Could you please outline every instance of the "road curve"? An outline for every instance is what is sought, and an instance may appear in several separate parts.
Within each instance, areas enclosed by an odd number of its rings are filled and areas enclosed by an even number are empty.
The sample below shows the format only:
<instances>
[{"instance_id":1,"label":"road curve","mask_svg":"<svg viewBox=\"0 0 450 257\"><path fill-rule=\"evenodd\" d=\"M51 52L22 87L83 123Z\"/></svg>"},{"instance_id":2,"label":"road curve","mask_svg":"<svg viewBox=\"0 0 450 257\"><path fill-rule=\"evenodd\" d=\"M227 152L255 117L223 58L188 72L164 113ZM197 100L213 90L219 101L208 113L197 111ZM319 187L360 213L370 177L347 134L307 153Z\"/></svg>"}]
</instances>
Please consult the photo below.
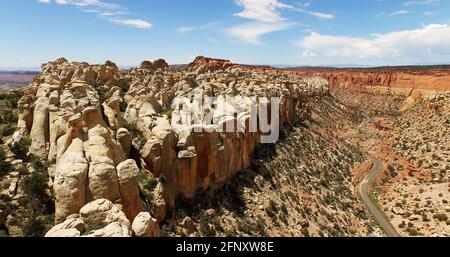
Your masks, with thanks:
<instances>
[{"instance_id":1,"label":"road curve","mask_svg":"<svg viewBox=\"0 0 450 257\"><path fill-rule=\"evenodd\" d=\"M373 156L369 156L369 157L373 163L373 167L367 176L363 180L360 184L359 191L363 200L369 209L370 212L378 223L384 230L388 237L400 237L400 235L392 225L386 218L379 208L371 201L369 196L367 192L367 189L370 183L377 175L381 174L384 170L383 163L378 160Z\"/></svg>"}]
</instances>

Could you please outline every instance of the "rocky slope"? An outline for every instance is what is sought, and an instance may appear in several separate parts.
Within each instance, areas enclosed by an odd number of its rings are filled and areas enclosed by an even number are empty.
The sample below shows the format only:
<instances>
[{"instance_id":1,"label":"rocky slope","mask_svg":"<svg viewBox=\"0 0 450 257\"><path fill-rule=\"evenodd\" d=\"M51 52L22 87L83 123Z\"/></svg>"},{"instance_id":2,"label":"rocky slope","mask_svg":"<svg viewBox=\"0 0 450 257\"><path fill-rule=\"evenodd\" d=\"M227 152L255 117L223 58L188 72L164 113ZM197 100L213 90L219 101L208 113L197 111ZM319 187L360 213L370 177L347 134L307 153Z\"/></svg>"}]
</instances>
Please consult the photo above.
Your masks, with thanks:
<instances>
[{"instance_id":1,"label":"rocky slope","mask_svg":"<svg viewBox=\"0 0 450 257\"><path fill-rule=\"evenodd\" d=\"M336 131L345 124L353 124L358 122L360 118L358 114L335 101L332 97L315 97L309 102L310 114L306 120L300 120L287 127L282 134L282 139L275 145L263 145L257 148L252 165L244 172L238 173L222 187L210 189L190 200L178 199L176 206L162 227L162 233L171 236L299 236L366 236L374 232L381 235L381 232L371 220L363 205L358 199L353 172L365 159L364 154L355 146L348 144L338 137Z\"/></svg>"}]
</instances>

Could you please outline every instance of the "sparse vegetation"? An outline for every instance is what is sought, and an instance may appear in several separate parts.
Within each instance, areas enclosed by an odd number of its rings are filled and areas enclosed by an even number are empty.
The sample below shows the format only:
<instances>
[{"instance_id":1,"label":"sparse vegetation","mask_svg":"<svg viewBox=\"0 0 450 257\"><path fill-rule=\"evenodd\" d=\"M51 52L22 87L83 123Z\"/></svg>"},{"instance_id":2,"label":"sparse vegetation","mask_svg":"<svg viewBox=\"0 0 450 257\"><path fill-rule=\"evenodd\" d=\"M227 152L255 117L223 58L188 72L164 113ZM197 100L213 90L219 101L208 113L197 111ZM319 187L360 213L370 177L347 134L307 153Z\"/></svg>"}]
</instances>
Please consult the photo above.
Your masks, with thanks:
<instances>
[{"instance_id":1,"label":"sparse vegetation","mask_svg":"<svg viewBox=\"0 0 450 257\"><path fill-rule=\"evenodd\" d=\"M7 174L10 170L11 169L10 164L5 161L6 155L5 151L1 148L0 149L0 177Z\"/></svg>"},{"instance_id":2,"label":"sparse vegetation","mask_svg":"<svg viewBox=\"0 0 450 257\"><path fill-rule=\"evenodd\" d=\"M29 137L25 137L19 140L19 141L9 145L9 146L11 150L15 155L17 159L22 159L20 160L28 161L28 152L31 145L31 140Z\"/></svg>"},{"instance_id":3,"label":"sparse vegetation","mask_svg":"<svg viewBox=\"0 0 450 257\"><path fill-rule=\"evenodd\" d=\"M108 224L105 223L100 221L91 221L93 222L88 222L86 225L85 231L84 231L83 235L89 235L98 230L105 228Z\"/></svg>"}]
</instances>

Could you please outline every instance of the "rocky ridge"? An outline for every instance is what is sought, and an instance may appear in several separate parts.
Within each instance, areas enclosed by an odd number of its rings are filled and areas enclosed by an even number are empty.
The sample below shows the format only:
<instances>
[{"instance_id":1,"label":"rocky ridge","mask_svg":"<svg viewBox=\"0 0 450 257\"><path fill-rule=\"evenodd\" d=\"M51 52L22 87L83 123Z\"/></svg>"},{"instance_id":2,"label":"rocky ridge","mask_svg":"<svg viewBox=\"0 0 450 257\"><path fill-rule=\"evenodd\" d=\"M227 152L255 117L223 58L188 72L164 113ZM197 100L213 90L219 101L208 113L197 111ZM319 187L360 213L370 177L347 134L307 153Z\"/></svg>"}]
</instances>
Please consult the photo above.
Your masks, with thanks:
<instances>
[{"instance_id":1,"label":"rocky ridge","mask_svg":"<svg viewBox=\"0 0 450 257\"><path fill-rule=\"evenodd\" d=\"M88 222L83 217L83 209L93 203L123 212L123 222L100 219L95 222L109 223L107 231L100 229L93 234L101 236L130 235L133 227L136 235L156 235L154 223L164 221L167 211L175 207L175 199L178 195L189 199L197 192L222 183L251 165L253 152L260 141L261 133L247 133L249 116L242 102L230 107L224 112L220 105L226 105L225 96L281 97L280 116L280 125L290 124L308 114L308 98L329 94L326 80L316 78L305 78L272 72L261 72L235 65L227 61L199 57L189 65L187 71L172 71L164 60L142 62L139 68L133 68L126 72L120 71L116 65L109 61L101 65L90 65L86 63L69 62L63 58L42 65L42 73L35 78L18 105L19 118L18 129L9 143L15 143L28 136L32 139L29 153L43 160L48 168L55 201L55 219L58 226L48 235L78 235L83 233L82 226L74 225ZM228 123L243 124L244 130L231 133L206 132L198 133L190 132L195 125L181 133L172 128L170 119L183 117L183 110L176 106L172 106L172 100L178 97L193 98L196 92L201 92L205 95L218 97L218 106L205 110L203 114L212 113L219 126Z\"/></svg>"}]
</instances>

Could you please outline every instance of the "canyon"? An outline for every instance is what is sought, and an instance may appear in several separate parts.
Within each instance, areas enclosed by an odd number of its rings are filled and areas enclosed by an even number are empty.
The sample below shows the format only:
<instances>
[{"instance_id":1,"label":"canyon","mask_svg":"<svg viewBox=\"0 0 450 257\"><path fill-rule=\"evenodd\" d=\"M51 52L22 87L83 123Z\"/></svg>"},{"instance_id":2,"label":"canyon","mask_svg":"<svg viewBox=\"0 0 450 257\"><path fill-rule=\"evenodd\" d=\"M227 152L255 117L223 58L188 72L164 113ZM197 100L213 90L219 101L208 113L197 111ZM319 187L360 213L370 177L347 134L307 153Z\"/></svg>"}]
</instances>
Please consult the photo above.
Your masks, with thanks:
<instances>
[{"instance_id":1,"label":"canyon","mask_svg":"<svg viewBox=\"0 0 450 257\"><path fill-rule=\"evenodd\" d=\"M31 221L41 226L38 236L59 237L253 236L353 236L384 235L361 198L357 187L374 164L369 155L382 162L384 171L370 183L370 195L401 235L449 235L447 214L450 189L449 94L450 72L444 69L420 70L376 70L279 69L235 64L230 61L199 56L185 67L173 69L163 60L143 61L139 67L121 71L112 61L97 65L80 62L70 62L63 58L45 64L29 86L20 90L22 95L17 103L15 133L2 139L9 147L4 148L7 171L0 179L0 228L10 236L26 235ZM262 144L261 139L266 133L250 131L251 121L250 104L244 101L227 102L227 96L251 97L258 104L265 98L279 97L280 140L273 144ZM192 119L176 100L183 97L192 108L197 94L218 99L207 108L201 109L200 116L211 116L215 124L191 123L181 131L172 126L174 120ZM219 131L231 123L235 131ZM36 180L43 187L35 189ZM270 116L257 119L274 120Z\"/></svg>"}]
</instances>

